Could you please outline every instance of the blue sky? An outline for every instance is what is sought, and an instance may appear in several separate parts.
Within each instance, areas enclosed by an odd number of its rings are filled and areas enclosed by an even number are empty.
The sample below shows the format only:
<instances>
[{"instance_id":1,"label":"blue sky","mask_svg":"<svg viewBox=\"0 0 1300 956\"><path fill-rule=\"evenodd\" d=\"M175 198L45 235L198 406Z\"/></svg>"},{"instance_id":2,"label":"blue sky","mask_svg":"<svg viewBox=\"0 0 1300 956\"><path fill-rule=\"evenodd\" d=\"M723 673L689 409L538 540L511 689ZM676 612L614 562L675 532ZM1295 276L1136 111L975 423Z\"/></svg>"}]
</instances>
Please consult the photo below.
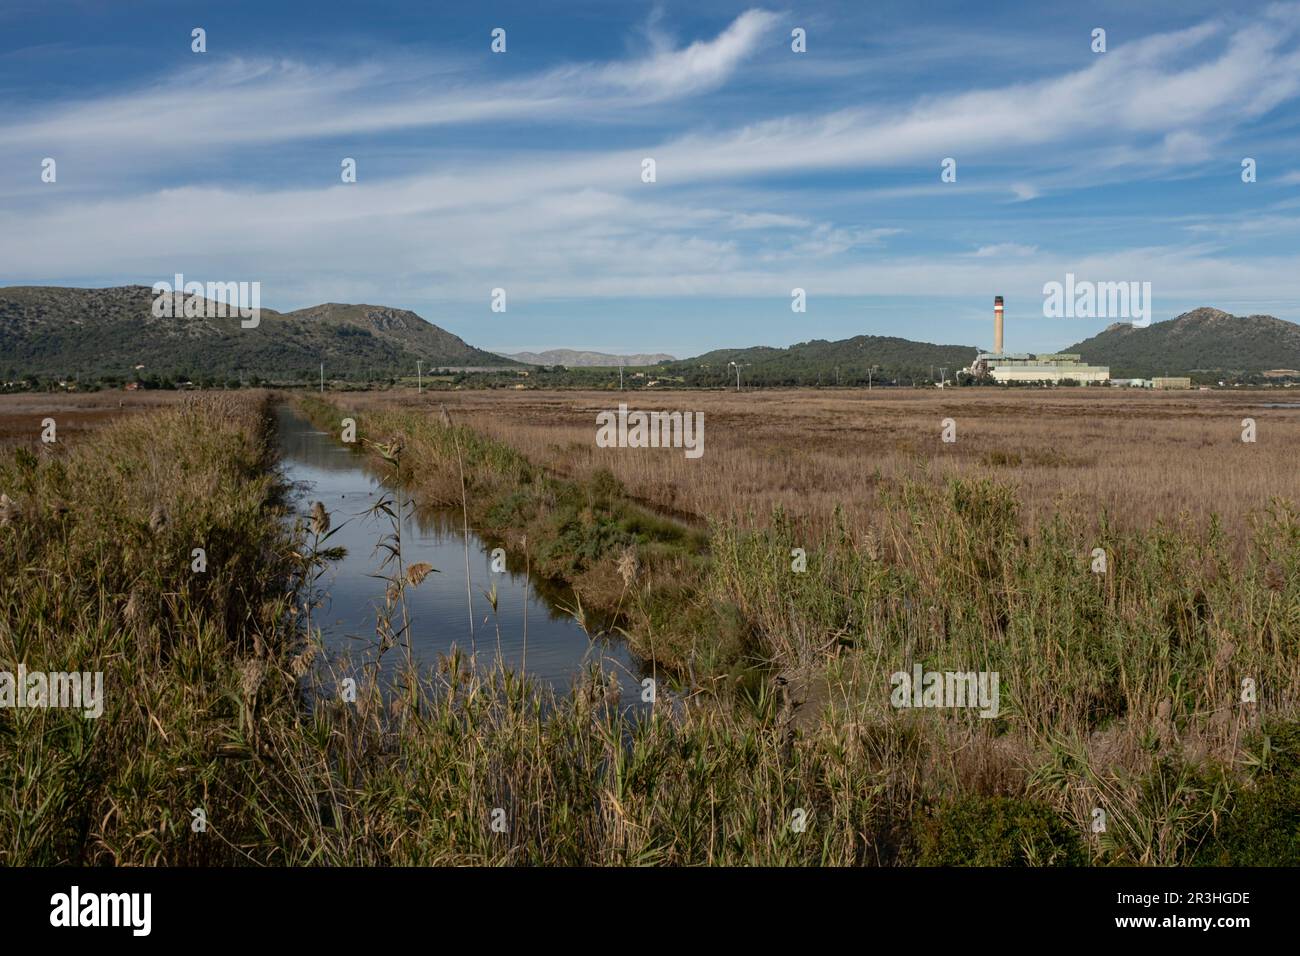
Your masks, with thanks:
<instances>
[{"instance_id":1,"label":"blue sky","mask_svg":"<svg viewBox=\"0 0 1300 956\"><path fill-rule=\"evenodd\" d=\"M671 3L241 2L7 0L0 10L0 283L104 286L171 278L262 282L262 305L284 311L330 300L408 307L478 346L501 351L558 347L693 354L713 348L875 334L988 347L992 296L1006 296L1009 350L1056 349L1093 334L1109 320L1044 318L1042 286L1071 272L1083 280L1152 282L1155 322L1203 304L1300 321L1300 3L1021 3ZM357 183L340 182L342 158L357 160ZM790 311L793 287L807 290L807 313ZM206 29L207 53L191 52L192 28ZM1257 161L1258 182L1241 182L1242 158ZM957 182L940 182L940 163L957 159ZM507 290L507 312L489 310L494 287ZM791 52L793 28L807 31L807 53ZM57 160L57 182L41 182L43 158ZM506 53L491 53L491 30L506 30ZM643 158L655 159L657 182L641 182ZM1091 32L1106 29L1107 52L1093 53Z\"/></svg>"}]
</instances>

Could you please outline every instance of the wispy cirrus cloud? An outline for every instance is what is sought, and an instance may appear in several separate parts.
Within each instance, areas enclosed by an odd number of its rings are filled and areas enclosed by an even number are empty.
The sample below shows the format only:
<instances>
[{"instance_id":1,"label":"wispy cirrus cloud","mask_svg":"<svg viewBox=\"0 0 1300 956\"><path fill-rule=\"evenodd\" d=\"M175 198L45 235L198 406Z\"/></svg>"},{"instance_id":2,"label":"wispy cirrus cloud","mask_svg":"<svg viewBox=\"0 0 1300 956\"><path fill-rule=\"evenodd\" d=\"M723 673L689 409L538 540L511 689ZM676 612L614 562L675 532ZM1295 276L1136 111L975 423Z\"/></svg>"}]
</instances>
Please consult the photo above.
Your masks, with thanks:
<instances>
[{"instance_id":1,"label":"wispy cirrus cloud","mask_svg":"<svg viewBox=\"0 0 1300 956\"><path fill-rule=\"evenodd\" d=\"M778 18L773 12L752 8L741 14L713 40L698 40L681 49L673 48L662 34L656 33L657 47L650 56L628 62L595 67L579 66L553 72L544 80L562 86L569 78L578 78L596 86L604 85L646 101L654 101L691 95L716 88L728 80L771 32Z\"/></svg>"},{"instance_id":2,"label":"wispy cirrus cloud","mask_svg":"<svg viewBox=\"0 0 1300 956\"><path fill-rule=\"evenodd\" d=\"M1206 158L1208 146L1245 119L1263 114L1300 93L1299 4L1271 6L1262 20L1231 32L1217 56L1201 55L1188 67L1178 64L1225 31L1217 21L1120 45L1087 67L1036 82L923 98L904 104L791 114L706 133L684 132L652 146L670 181L850 167L887 168L946 156L1024 166L1043 162L1044 156L1027 151L1122 140L1134 163ZM233 152L248 144L379 134L432 126L555 118L596 122L605 107L619 109L703 93L724 83L773 29L776 14L750 9L714 38L616 63L565 65L528 78L487 82L452 71L432 76L408 63L312 66L299 62L233 60L180 73L145 89L69 104L0 125L0 148L89 149L146 159L170 152L183 156L200 147ZM1021 199L1039 195L1036 186L1014 181L1006 187ZM1149 137L1149 148L1135 151L1132 136Z\"/></svg>"},{"instance_id":3,"label":"wispy cirrus cloud","mask_svg":"<svg viewBox=\"0 0 1300 956\"><path fill-rule=\"evenodd\" d=\"M521 300L783 295L795 284L821 296L983 296L993 285L1025 295L1067 271L1158 280L1166 298L1213 294L1300 297L1277 255L1261 256L1231 245L1247 228L1200 246L1181 245L1187 230L1172 230L1162 243L1134 237L1070 196L1198 176L1217 163L1235 177L1234 138L1259 136L1255 121L1293 107L1300 92L1300 4L1277 4L1241 20L1220 19L1114 43L1106 54L1036 68L1033 80L1004 75L978 88L876 97L865 88L857 105L828 107L812 94L796 102L745 91L755 59L789 54L787 17L754 8L702 38L678 43L651 21L641 51L622 60L546 63L526 74L486 72L481 62L451 60L436 68L403 56L340 67L298 60L219 59L127 92L95 95L0 122L0 165L32 164L32 156L91 157L114 176L62 178L56 188L32 183L0 212L0 260L9 275L48 282L75 275L139 281L179 271L262 277L270 306L289 309L317 298L422 301L478 304L491 286L507 285ZM290 185L248 175L244 156L310 147L322 139L364 142L361 182L343 187L330 163ZM746 107L734 115L685 108L720 91ZM400 174L369 175L389 153L409 157ZM958 183L939 183L939 161L950 155L959 161ZM647 155L657 160L657 183L642 183L639 164ZM596 133L643 123L615 145ZM991 221L1005 214L1018 224L1012 239ZM179 215L203 229L162 229Z\"/></svg>"},{"instance_id":4,"label":"wispy cirrus cloud","mask_svg":"<svg viewBox=\"0 0 1300 956\"><path fill-rule=\"evenodd\" d=\"M501 121L542 121L560 116L580 116L590 121L620 109L696 95L724 84L756 48L775 20L775 14L755 9L744 12L716 37L679 48L658 48L639 58L610 63L583 63L556 67L524 79L493 80L472 71L467 61L453 61L438 69L406 58L353 65L311 64L291 59L249 59L237 57L191 68L142 88L65 105L0 124L0 150L40 148L47 152L96 150L156 160L161 153L180 157L198 147L232 150L248 144L376 134L431 127Z\"/></svg>"},{"instance_id":5,"label":"wispy cirrus cloud","mask_svg":"<svg viewBox=\"0 0 1300 956\"><path fill-rule=\"evenodd\" d=\"M1038 250L1037 245L1028 245L1016 243L1000 243L991 245L982 246L967 255L976 258L990 258L1025 257L1034 255Z\"/></svg>"}]
</instances>

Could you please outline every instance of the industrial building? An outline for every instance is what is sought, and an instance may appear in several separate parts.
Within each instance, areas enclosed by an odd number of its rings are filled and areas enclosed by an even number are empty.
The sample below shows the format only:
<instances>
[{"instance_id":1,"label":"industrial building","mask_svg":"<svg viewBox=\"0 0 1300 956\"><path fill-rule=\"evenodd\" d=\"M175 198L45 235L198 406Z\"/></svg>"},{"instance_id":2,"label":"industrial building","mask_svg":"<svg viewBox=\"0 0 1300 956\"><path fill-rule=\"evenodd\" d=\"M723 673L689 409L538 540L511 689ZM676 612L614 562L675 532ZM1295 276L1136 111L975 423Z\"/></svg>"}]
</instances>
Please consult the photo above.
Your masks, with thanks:
<instances>
[{"instance_id":1,"label":"industrial building","mask_svg":"<svg viewBox=\"0 0 1300 956\"><path fill-rule=\"evenodd\" d=\"M1117 387L1126 387L1171 390L1190 390L1192 386L1190 377L1171 377L1167 376L1148 379L1111 379L1110 384Z\"/></svg>"},{"instance_id":2,"label":"industrial building","mask_svg":"<svg viewBox=\"0 0 1300 956\"><path fill-rule=\"evenodd\" d=\"M1001 295L994 297L994 348L992 352L979 354L968 371L977 377L989 377L999 384L1022 383L1056 383L1070 381L1086 384L1103 383L1109 380L1109 367L1087 365L1079 355L1058 353L1054 354L1004 353L1004 301Z\"/></svg>"}]
</instances>

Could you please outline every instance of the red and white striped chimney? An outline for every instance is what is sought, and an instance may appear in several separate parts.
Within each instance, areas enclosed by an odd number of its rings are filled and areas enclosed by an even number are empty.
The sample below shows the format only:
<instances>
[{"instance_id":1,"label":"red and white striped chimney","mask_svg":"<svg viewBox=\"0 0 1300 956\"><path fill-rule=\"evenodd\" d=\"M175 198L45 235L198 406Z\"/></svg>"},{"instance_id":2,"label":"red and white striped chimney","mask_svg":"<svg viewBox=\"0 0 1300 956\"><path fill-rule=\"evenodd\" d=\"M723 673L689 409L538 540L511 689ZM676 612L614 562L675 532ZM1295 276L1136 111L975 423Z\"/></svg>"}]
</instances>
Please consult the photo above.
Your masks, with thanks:
<instances>
[{"instance_id":1,"label":"red and white striped chimney","mask_svg":"<svg viewBox=\"0 0 1300 956\"><path fill-rule=\"evenodd\" d=\"M1003 297L999 295L995 296L994 309L994 353L998 355L1003 354L1004 305Z\"/></svg>"}]
</instances>

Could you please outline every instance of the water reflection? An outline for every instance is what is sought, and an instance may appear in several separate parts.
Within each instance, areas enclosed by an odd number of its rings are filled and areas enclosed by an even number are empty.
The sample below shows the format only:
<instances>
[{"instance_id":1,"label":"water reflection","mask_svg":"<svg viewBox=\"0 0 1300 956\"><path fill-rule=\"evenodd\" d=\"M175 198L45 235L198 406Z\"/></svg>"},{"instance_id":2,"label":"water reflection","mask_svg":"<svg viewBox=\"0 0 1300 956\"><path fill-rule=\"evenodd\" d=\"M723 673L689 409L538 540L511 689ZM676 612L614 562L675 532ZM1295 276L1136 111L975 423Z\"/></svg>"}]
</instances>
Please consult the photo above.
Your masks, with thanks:
<instances>
[{"instance_id":1,"label":"water reflection","mask_svg":"<svg viewBox=\"0 0 1300 956\"><path fill-rule=\"evenodd\" d=\"M642 667L619 638L601 636L591 639L558 603L572 604L572 595L529 576L511 562L505 572L492 572L491 546L471 530L469 537L469 573L474 612L472 626L467 599L465 550L460 514L441 510L424 510L407 516L402 527L404 563L428 562L436 569L416 588L408 589L412 651L418 665L431 665L454 645L468 651L476 647L482 664L495 659L498 647L508 667L546 683L563 693L588 663L596 661L618 673L624 705L639 704ZM371 657L376 643L376 613L384 604L384 582L376 578L382 557L375 544L391 529L388 517L367 514L381 494L380 480L365 457L338 443L283 404L276 409L283 471L296 488L295 507L304 516L316 500L323 502L337 531L326 545L346 548L347 556L331 564L319 583L327 594L324 605L314 612L314 624L320 627L327 648L334 652L349 651L354 658ZM385 667L394 668L404 660L405 649L392 649L385 656ZM495 614L485 595L495 584L497 597Z\"/></svg>"}]
</instances>

